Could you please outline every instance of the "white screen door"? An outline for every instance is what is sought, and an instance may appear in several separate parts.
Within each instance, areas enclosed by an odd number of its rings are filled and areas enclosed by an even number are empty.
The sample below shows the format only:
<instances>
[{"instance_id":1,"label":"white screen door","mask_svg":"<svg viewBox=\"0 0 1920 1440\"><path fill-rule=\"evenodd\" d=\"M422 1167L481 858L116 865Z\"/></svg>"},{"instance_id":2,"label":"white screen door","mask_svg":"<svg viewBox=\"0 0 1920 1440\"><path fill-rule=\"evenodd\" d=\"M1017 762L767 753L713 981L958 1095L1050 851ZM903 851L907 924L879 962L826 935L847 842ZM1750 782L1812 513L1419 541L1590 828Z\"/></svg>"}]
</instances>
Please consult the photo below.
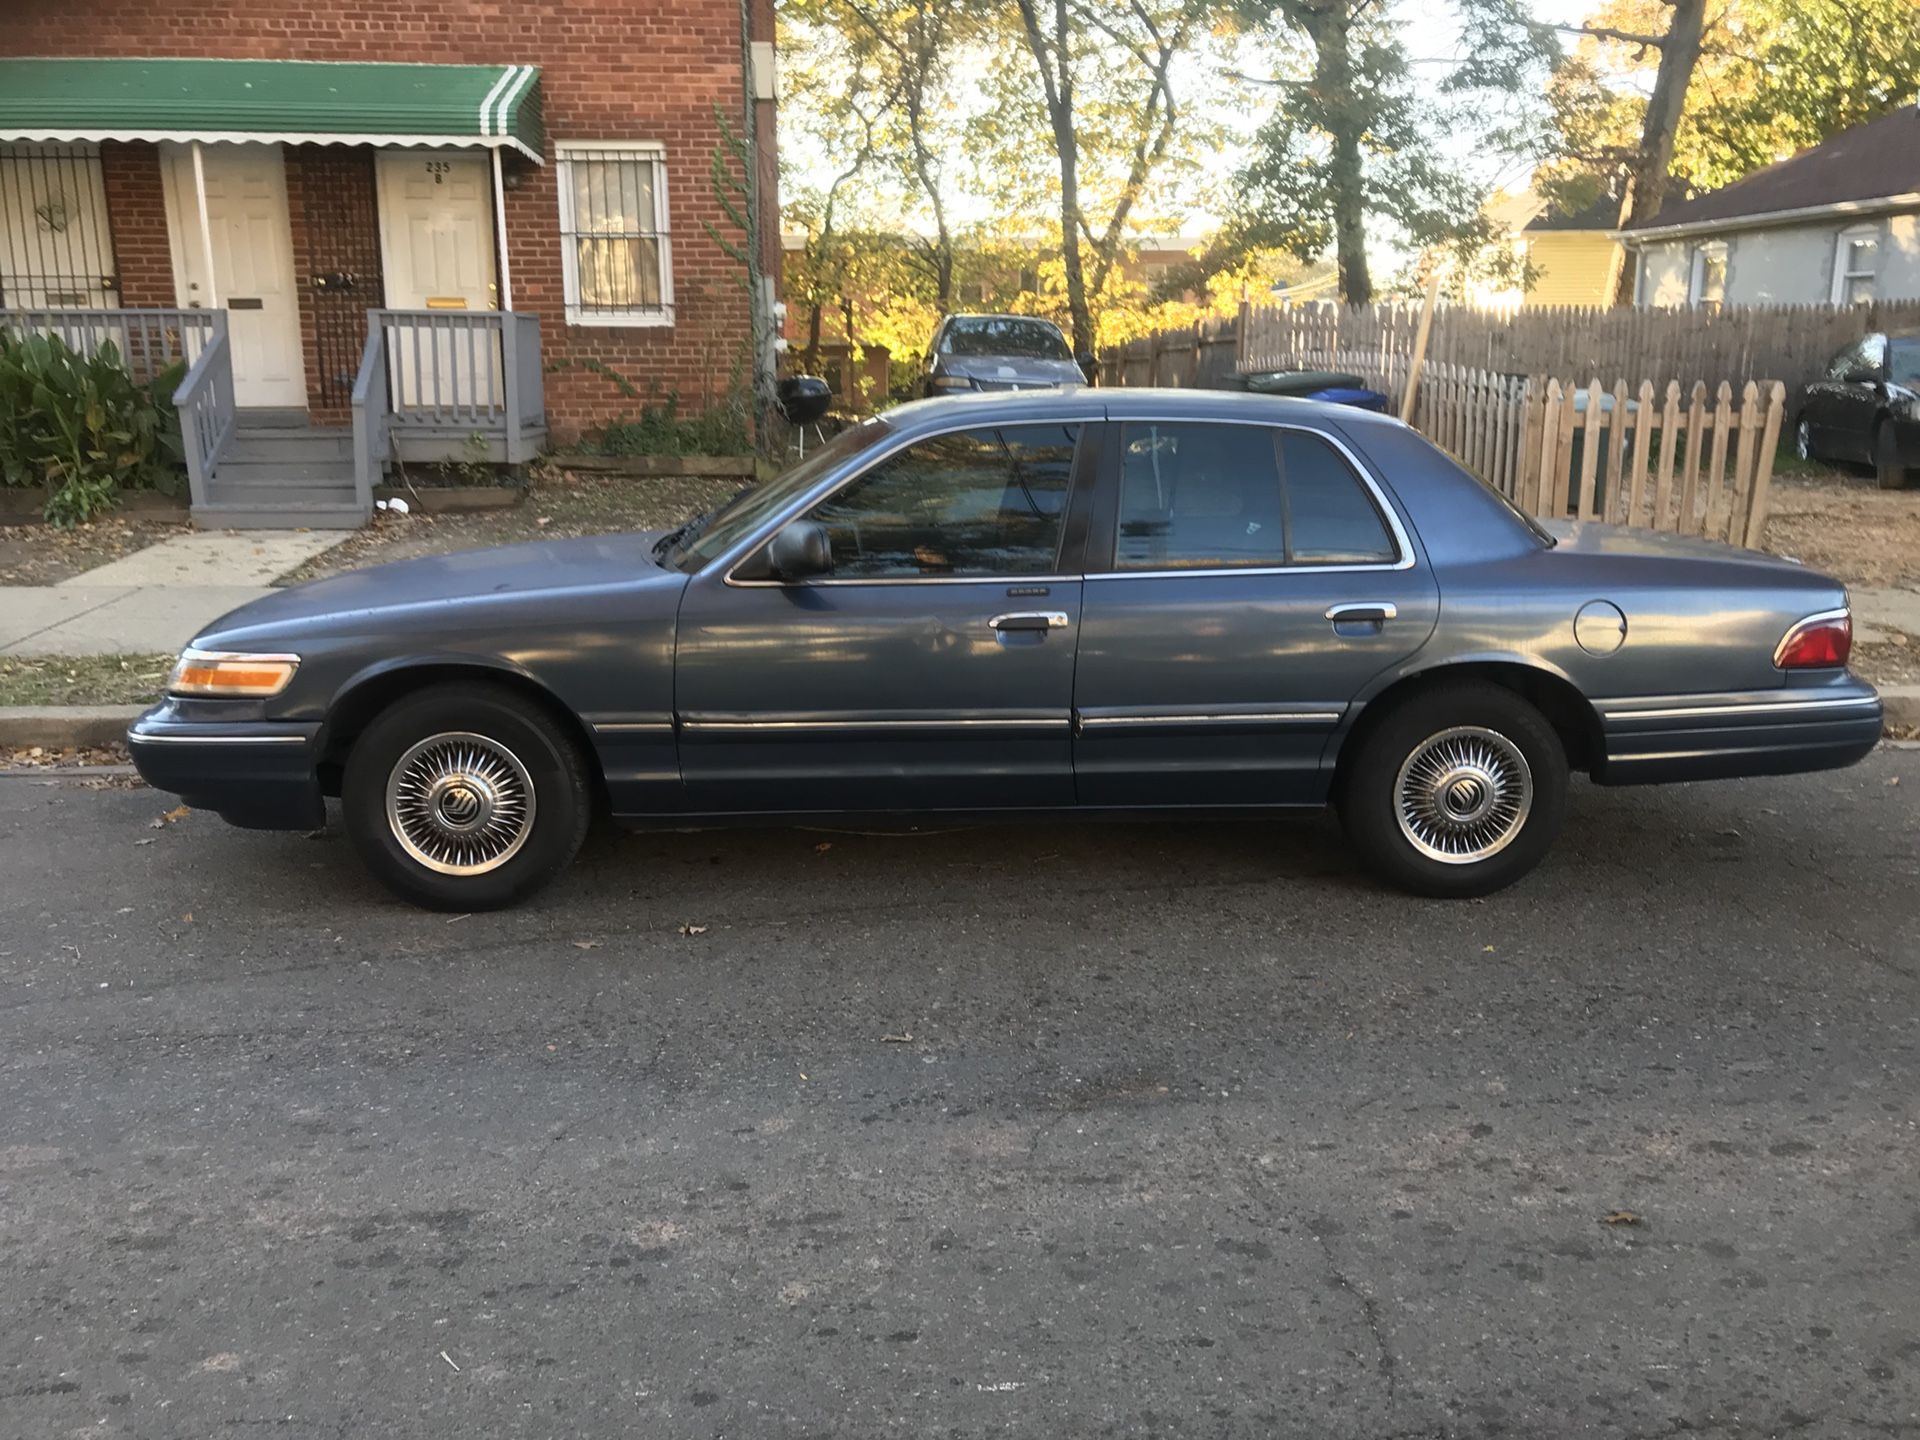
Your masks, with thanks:
<instances>
[{"instance_id":1,"label":"white screen door","mask_svg":"<svg viewBox=\"0 0 1920 1440\"><path fill-rule=\"evenodd\" d=\"M168 144L165 171L177 293L182 304L201 308L215 302L228 310L237 405L306 409L307 398L283 156L278 144L208 144L202 149L213 260L213 287L208 285L190 147Z\"/></svg>"}]
</instances>

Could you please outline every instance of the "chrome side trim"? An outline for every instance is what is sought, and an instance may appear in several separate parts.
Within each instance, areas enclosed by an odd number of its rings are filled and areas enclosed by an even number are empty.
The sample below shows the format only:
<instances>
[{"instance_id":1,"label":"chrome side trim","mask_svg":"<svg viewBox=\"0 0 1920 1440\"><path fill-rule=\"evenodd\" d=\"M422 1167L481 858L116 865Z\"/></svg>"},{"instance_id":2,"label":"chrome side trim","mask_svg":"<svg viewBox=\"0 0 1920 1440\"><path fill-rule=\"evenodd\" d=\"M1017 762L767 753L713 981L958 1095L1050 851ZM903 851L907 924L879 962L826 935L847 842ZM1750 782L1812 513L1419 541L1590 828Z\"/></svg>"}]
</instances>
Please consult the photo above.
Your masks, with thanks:
<instances>
[{"instance_id":1,"label":"chrome side trim","mask_svg":"<svg viewBox=\"0 0 1920 1440\"><path fill-rule=\"evenodd\" d=\"M198 734L130 731L127 738L130 745L151 744L249 745L307 745L310 737L303 735L286 734L266 735Z\"/></svg>"},{"instance_id":2,"label":"chrome side trim","mask_svg":"<svg viewBox=\"0 0 1920 1440\"><path fill-rule=\"evenodd\" d=\"M1006 730L1067 730L1071 724L1066 715L970 717L836 718L827 717L752 719L720 715L686 715L679 722L684 732L710 734L786 733L873 733L963 729Z\"/></svg>"},{"instance_id":3,"label":"chrome side trim","mask_svg":"<svg viewBox=\"0 0 1920 1440\"><path fill-rule=\"evenodd\" d=\"M1076 716L1076 726L1079 730L1167 727L1189 728L1196 726L1226 727L1240 725L1333 725L1339 720L1341 711L1287 711L1167 714L1083 715Z\"/></svg>"},{"instance_id":4,"label":"chrome side trim","mask_svg":"<svg viewBox=\"0 0 1920 1440\"><path fill-rule=\"evenodd\" d=\"M670 734L674 731L672 720L651 720L653 721L592 722L591 727L595 735Z\"/></svg>"},{"instance_id":5,"label":"chrome side trim","mask_svg":"<svg viewBox=\"0 0 1920 1440\"><path fill-rule=\"evenodd\" d=\"M1882 702L1877 695L1852 697L1685 705L1638 709L1600 706L1602 717L1608 721L1708 718L1748 715L1788 714L1836 710L1878 708Z\"/></svg>"}]
</instances>

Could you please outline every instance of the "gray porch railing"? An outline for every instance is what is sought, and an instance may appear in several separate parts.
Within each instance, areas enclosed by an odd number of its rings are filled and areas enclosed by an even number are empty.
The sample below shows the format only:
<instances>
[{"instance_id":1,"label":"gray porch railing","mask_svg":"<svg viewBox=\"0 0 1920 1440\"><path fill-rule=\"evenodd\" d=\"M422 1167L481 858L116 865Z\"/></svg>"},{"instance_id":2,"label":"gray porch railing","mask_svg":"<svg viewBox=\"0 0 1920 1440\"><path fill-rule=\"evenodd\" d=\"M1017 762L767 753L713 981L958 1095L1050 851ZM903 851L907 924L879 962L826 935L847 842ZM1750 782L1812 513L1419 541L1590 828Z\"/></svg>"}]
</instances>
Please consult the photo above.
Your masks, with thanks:
<instances>
[{"instance_id":1,"label":"gray porch railing","mask_svg":"<svg viewBox=\"0 0 1920 1440\"><path fill-rule=\"evenodd\" d=\"M369 350L363 354L361 378L369 377L369 366L384 371L389 412L386 423L396 441L412 433L451 438L474 434L500 442L504 460L514 465L534 457L544 434L544 405L539 318L531 314L493 311L377 310L369 312ZM362 402L356 385L356 412ZM370 342L380 340L378 354ZM371 390L364 398L372 406Z\"/></svg>"},{"instance_id":2,"label":"gray porch railing","mask_svg":"<svg viewBox=\"0 0 1920 1440\"><path fill-rule=\"evenodd\" d=\"M352 421L356 498L362 509L371 512L373 487L380 479L389 454L390 392L385 360L387 335L378 321L379 312L370 312L369 330L351 394Z\"/></svg>"},{"instance_id":3,"label":"gray porch railing","mask_svg":"<svg viewBox=\"0 0 1920 1440\"><path fill-rule=\"evenodd\" d=\"M55 335L78 352L91 355L111 340L133 378L146 383L176 362L194 363L214 333L217 321L224 323L224 313L203 309L168 308L156 309L43 309L0 309L0 328Z\"/></svg>"},{"instance_id":4,"label":"gray porch railing","mask_svg":"<svg viewBox=\"0 0 1920 1440\"><path fill-rule=\"evenodd\" d=\"M208 503L208 483L213 479L237 425L233 368L227 311L215 311L211 334L172 397L180 418L192 504L197 507Z\"/></svg>"}]
</instances>

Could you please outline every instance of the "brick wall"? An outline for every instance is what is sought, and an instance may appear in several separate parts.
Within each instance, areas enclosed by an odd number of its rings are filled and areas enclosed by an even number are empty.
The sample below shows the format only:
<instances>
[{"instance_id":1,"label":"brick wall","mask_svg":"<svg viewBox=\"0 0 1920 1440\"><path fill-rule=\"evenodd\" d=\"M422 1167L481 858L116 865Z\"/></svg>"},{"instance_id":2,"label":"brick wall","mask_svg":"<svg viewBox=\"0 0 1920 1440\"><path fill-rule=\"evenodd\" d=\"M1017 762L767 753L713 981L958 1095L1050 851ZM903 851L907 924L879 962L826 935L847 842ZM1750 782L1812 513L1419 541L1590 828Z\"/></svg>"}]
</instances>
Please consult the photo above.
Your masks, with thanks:
<instances>
[{"instance_id":1,"label":"brick wall","mask_svg":"<svg viewBox=\"0 0 1920 1440\"><path fill-rule=\"evenodd\" d=\"M136 307L171 307L177 304L158 148L146 143L108 143L101 146L102 175L119 283L119 305Z\"/></svg>"},{"instance_id":2,"label":"brick wall","mask_svg":"<svg viewBox=\"0 0 1920 1440\"><path fill-rule=\"evenodd\" d=\"M147 0L6 0L0 54L27 56L161 56L498 64L526 62L542 68L548 164L509 160L520 182L505 195L514 308L540 312L546 358L563 366L546 377L549 418L561 433L632 408L609 380L564 365L569 360L596 360L631 378L641 389L676 390L690 409L726 383L731 366L748 363L749 311L739 267L707 236L704 225L727 226L707 177L718 138L715 105L740 129L744 90L739 0L398 0L321 6L306 0L172 0L161 6ZM557 140L652 141L666 146L677 318L670 328L571 327L565 322L553 150ZM109 202L127 304L156 303L173 289L165 223L152 147L109 146ZM297 264L301 257L299 160L288 151ZM771 39L772 0L753 0L755 36ZM765 230L778 237L777 204L768 185ZM769 115L755 129L771 134Z\"/></svg>"}]
</instances>

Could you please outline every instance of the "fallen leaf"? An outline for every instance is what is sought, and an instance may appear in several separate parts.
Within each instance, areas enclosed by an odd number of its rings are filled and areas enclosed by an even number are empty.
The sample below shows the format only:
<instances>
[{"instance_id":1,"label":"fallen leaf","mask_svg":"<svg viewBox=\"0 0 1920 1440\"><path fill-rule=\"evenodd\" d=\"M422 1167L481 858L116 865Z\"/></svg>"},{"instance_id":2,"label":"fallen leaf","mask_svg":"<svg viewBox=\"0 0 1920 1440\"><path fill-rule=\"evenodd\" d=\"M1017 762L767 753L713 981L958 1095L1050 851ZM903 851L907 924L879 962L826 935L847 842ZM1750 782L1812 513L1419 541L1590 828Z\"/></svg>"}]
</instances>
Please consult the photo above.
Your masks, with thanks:
<instances>
[{"instance_id":1,"label":"fallen leaf","mask_svg":"<svg viewBox=\"0 0 1920 1440\"><path fill-rule=\"evenodd\" d=\"M904 1032L897 1034L884 1034L880 1037L882 1043L902 1044L911 1043L913 1038L911 1032Z\"/></svg>"},{"instance_id":2,"label":"fallen leaf","mask_svg":"<svg viewBox=\"0 0 1920 1440\"><path fill-rule=\"evenodd\" d=\"M190 813L190 807L183 804L167 812L150 822L150 828L160 829L169 824L176 823Z\"/></svg>"},{"instance_id":3,"label":"fallen leaf","mask_svg":"<svg viewBox=\"0 0 1920 1440\"><path fill-rule=\"evenodd\" d=\"M537 527L545 527L551 524L551 517L547 516L537 517L535 523Z\"/></svg>"},{"instance_id":4,"label":"fallen leaf","mask_svg":"<svg viewBox=\"0 0 1920 1440\"><path fill-rule=\"evenodd\" d=\"M1496 947L1490 944L1483 947L1483 953L1496 953Z\"/></svg>"},{"instance_id":5,"label":"fallen leaf","mask_svg":"<svg viewBox=\"0 0 1920 1440\"><path fill-rule=\"evenodd\" d=\"M683 924L679 928L679 933L684 936L699 936L707 933L710 927L706 925Z\"/></svg>"},{"instance_id":6,"label":"fallen leaf","mask_svg":"<svg viewBox=\"0 0 1920 1440\"><path fill-rule=\"evenodd\" d=\"M572 942L574 947L583 950L591 950L600 947L601 943L599 940L588 939L586 940L576 940Z\"/></svg>"},{"instance_id":7,"label":"fallen leaf","mask_svg":"<svg viewBox=\"0 0 1920 1440\"><path fill-rule=\"evenodd\" d=\"M1901 782L1901 777L1897 775L1889 778L1885 783L1890 786L1898 786Z\"/></svg>"},{"instance_id":8,"label":"fallen leaf","mask_svg":"<svg viewBox=\"0 0 1920 1440\"><path fill-rule=\"evenodd\" d=\"M138 840L133 843L137 846L143 846L155 843L154 837L147 837Z\"/></svg>"},{"instance_id":9,"label":"fallen leaf","mask_svg":"<svg viewBox=\"0 0 1920 1440\"><path fill-rule=\"evenodd\" d=\"M814 849L816 853L825 853L833 848L832 842L828 841L824 841L815 845Z\"/></svg>"},{"instance_id":10,"label":"fallen leaf","mask_svg":"<svg viewBox=\"0 0 1920 1440\"><path fill-rule=\"evenodd\" d=\"M193 912L186 912L181 917L182 923L193 923Z\"/></svg>"},{"instance_id":11,"label":"fallen leaf","mask_svg":"<svg viewBox=\"0 0 1920 1440\"><path fill-rule=\"evenodd\" d=\"M1642 1224L1642 1218L1637 1213L1624 1209L1617 1209L1602 1217L1600 1223L1612 1226L1638 1226Z\"/></svg>"}]
</instances>

